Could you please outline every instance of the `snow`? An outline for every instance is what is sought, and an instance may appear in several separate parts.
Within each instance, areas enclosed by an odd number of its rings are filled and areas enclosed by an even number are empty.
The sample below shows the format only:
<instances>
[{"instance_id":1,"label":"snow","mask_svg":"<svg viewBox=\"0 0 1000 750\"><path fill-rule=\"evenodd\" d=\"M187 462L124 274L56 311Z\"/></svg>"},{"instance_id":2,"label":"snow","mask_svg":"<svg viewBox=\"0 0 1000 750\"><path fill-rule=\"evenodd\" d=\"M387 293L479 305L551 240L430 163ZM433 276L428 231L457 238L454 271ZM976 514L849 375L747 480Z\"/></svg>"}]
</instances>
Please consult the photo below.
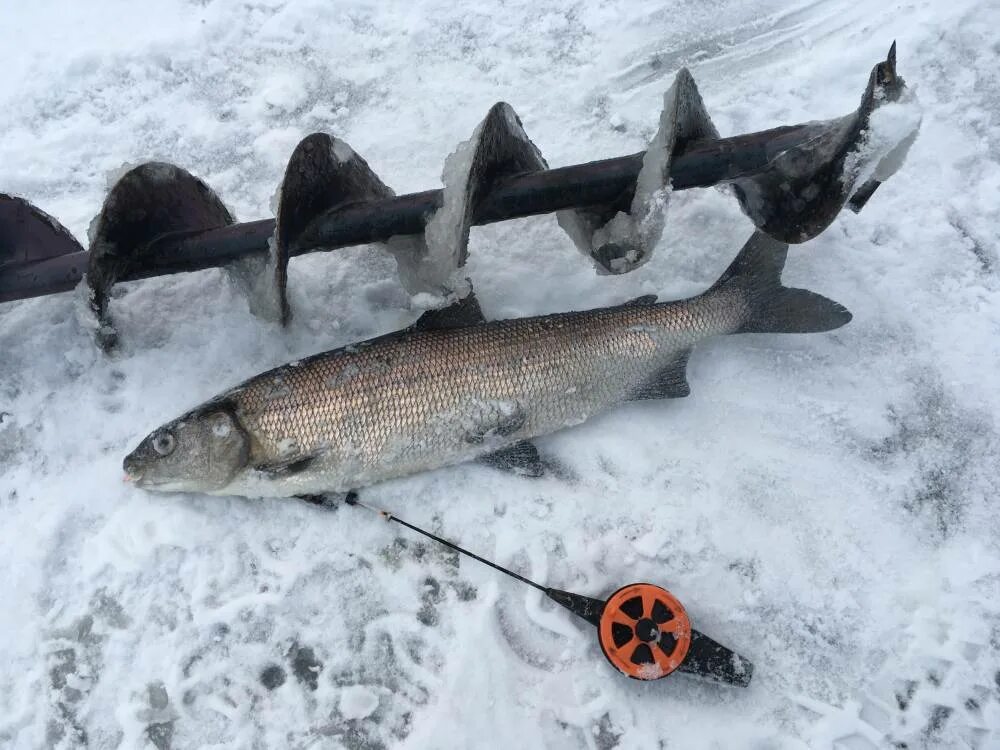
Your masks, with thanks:
<instances>
[{"instance_id":1,"label":"snow","mask_svg":"<svg viewBox=\"0 0 1000 750\"><path fill-rule=\"evenodd\" d=\"M843 302L856 316L849 326L828 334L735 336L701 345L690 358L690 398L638 403L538 442L561 472L535 481L468 464L374 487L363 498L552 586L600 597L633 580L664 584L685 604L694 626L755 661L755 679L748 690L723 689L679 675L647 684L623 678L604 660L591 628L528 589L355 508L323 509L303 503L147 494L121 481L121 458L151 429L234 383L277 364L407 326L418 313L382 248L353 248L293 259L288 272L294 319L289 330L251 315L245 298L220 271L121 284L111 303L123 346L113 359L99 353L83 313L84 290L0 307L0 747L296 747L765 748L996 747L1000 730L996 677L1000 664L1000 435L1000 200L1000 8L993 2L912 0L902 4L738 2L565 3L517 0L502 7L431 0L404 4L291 0L131 3L103 0L94 4L12 4L0 25L0 190L26 197L82 238L105 196L105 174L127 162L171 160L205 180L244 219L262 218L298 137L322 129L350 144L399 193L437 187L445 157L469 137L495 100L509 101L552 166L635 153L654 137L663 95L680 67L688 66L722 135L844 115L856 108L871 68L897 39L899 70L919 96L924 118L904 164L857 215L845 211L821 237L791 250L785 281ZM752 230L731 194L700 189L672 193L666 238L646 265L621 276L597 276L550 215L473 229L467 274L488 317L497 318L614 304L655 292L665 299L700 292L720 274Z\"/></svg>"},{"instance_id":2,"label":"snow","mask_svg":"<svg viewBox=\"0 0 1000 750\"><path fill-rule=\"evenodd\" d=\"M345 686L341 691L339 703L340 712L344 719L349 720L365 719L377 708L379 702L378 697L372 690L363 686Z\"/></svg>"}]
</instances>

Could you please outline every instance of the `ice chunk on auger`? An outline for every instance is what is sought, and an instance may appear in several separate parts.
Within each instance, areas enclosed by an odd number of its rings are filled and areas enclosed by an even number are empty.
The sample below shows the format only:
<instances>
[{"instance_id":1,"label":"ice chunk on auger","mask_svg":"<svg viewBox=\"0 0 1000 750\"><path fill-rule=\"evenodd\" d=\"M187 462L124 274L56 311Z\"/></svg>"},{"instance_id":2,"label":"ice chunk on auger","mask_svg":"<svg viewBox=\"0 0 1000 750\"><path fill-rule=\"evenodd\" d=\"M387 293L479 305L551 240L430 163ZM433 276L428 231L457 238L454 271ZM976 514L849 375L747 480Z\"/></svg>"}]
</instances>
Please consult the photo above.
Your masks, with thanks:
<instances>
[{"instance_id":1,"label":"ice chunk on auger","mask_svg":"<svg viewBox=\"0 0 1000 750\"><path fill-rule=\"evenodd\" d=\"M469 283L462 275L460 270L467 260L470 231L478 205L500 180L513 175L548 169L547 165L540 152L527 136L520 120L509 103L499 102L491 108L470 139L460 144L446 160L442 178L444 184L441 206L427 222L421 250L415 253L392 241L389 246L397 261L402 283L412 293L424 292L441 297L445 301L464 297L472 291Z\"/></svg>"},{"instance_id":2,"label":"ice chunk on auger","mask_svg":"<svg viewBox=\"0 0 1000 750\"><path fill-rule=\"evenodd\" d=\"M612 207L598 207L561 211L558 215L559 222L581 251L593 259L600 271L616 274L626 273L648 261L663 232L670 193L671 161L691 141L719 138L718 132L708 115L694 79L686 68L682 68L665 96L657 133L645 153L628 211L617 211Z\"/></svg>"}]
</instances>

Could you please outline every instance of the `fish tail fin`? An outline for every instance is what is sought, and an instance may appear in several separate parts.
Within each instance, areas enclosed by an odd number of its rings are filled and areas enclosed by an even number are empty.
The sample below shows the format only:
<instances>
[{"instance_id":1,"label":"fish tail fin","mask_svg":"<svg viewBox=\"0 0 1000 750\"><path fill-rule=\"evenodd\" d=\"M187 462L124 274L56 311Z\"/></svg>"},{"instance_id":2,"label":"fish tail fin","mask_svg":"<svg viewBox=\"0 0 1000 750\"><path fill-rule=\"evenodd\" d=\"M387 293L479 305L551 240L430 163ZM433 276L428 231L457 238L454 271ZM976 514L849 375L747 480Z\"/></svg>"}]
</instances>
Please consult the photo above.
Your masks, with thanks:
<instances>
[{"instance_id":1,"label":"fish tail fin","mask_svg":"<svg viewBox=\"0 0 1000 750\"><path fill-rule=\"evenodd\" d=\"M741 290L747 304L747 313L736 333L761 332L784 333L799 333L829 331L843 326L852 319L851 312L836 302L811 291L781 286L781 276L787 255L788 245L757 231L749 239L736 258L711 289L709 293L733 289Z\"/></svg>"}]
</instances>

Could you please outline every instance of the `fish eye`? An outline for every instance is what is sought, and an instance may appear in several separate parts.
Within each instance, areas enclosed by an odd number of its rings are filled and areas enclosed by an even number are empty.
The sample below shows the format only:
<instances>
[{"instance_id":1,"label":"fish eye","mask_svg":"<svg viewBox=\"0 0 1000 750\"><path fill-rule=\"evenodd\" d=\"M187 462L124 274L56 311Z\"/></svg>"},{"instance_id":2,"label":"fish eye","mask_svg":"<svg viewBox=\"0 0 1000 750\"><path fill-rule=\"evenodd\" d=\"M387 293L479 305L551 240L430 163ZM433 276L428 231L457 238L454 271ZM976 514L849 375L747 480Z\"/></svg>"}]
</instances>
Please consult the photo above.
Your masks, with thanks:
<instances>
[{"instance_id":1,"label":"fish eye","mask_svg":"<svg viewBox=\"0 0 1000 750\"><path fill-rule=\"evenodd\" d=\"M159 432L153 439L152 446L155 452L161 456L165 457L172 453L175 447L176 442L173 434L168 431Z\"/></svg>"}]
</instances>

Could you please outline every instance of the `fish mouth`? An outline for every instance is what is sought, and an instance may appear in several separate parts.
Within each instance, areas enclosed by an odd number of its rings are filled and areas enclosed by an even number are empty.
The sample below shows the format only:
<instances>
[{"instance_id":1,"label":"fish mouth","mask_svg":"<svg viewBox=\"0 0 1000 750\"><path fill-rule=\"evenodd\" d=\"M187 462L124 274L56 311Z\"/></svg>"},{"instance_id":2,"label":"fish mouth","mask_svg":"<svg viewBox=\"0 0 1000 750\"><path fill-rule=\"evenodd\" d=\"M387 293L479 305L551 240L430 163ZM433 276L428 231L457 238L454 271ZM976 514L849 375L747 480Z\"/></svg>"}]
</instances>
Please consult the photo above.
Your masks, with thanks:
<instances>
[{"instance_id":1,"label":"fish mouth","mask_svg":"<svg viewBox=\"0 0 1000 750\"><path fill-rule=\"evenodd\" d=\"M169 479L159 480L144 477L141 473L132 473L126 472L123 481L133 486L138 488L164 492L187 492L192 490L188 486L181 482Z\"/></svg>"},{"instance_id":2,"label":"fish mouth","mask_svg":"<svg viewBox=\"0 0 1000 750\"><path fill-rule=\"evenodd\" d=\"M123 460L123 468L124 474L123 481L129 483L138 485L141 482L143 473L134 465L131 454Z\"/></svg>"},{"instance_id":3,"label":"fish mouth","mask_svg":"<svg viewBox=\"0 0 1000 750\"><path fill-rule=\"evenodd\" d=\"M131 453L124 459L122 468L124 472L123 481L137 487L148 487L158 484L155 480L145 479L145 473L138 463L135 457L135 453Z\"/></svg>"}]
</instances>

